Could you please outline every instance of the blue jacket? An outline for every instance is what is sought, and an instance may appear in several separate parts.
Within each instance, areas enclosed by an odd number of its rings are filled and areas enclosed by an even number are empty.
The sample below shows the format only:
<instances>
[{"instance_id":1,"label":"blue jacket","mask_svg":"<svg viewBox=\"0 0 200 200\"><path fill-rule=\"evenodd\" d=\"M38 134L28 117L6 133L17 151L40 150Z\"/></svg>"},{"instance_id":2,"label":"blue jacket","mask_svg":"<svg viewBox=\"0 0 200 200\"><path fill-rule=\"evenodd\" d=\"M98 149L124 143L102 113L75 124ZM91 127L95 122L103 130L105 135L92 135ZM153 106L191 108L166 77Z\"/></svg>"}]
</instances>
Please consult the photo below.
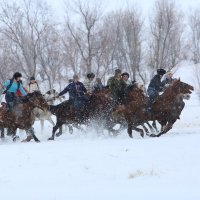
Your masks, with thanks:
<instances>
[{"instance_id":1,"label":"blue jacket","mask_svg":"<svg viewBox=\"0 0 200 200\"><path fill-rule=\"evenodd\" d=\"M59 96L61 96L67 93L68 91L69 93L70 100L71 99L79 97L83 97L86 92L87 94L87 91L85 87L82 82L73 82L69 84L64 90L59 93Z\"/></svg>"},{"instance_id":2,"label":"blue jacket","mask_svg":"<svg viewBox=\"0 0 200 200\"><path fill-rule=\"evenodd\" d=\"M18 89L18 83L14 81L13 82L11 86L8 90L7 92L11 92L16 94ZM22 95L25 96L26 96L26 93L22 86L21 82L19 85L19 89ZM10 84L10 80L8 80L4 83L4 87L7 88L7 86L11 85Z\"/></svg>"}]
</instances>

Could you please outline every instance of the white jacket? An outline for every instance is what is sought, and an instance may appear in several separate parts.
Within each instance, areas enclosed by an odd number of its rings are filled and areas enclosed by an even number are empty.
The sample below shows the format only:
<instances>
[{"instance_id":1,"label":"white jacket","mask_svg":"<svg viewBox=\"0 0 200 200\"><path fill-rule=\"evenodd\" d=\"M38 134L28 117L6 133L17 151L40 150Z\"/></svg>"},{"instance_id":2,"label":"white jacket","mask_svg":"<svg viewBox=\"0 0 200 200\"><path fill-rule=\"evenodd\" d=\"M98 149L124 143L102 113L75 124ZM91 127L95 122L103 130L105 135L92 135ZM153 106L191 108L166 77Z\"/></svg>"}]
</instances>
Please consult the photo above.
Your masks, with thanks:
<instances>
[{"instance_id":1,"label":"white jacket","mask_svg":"<svg viewBox=\"0 0 200 200\"><path fill-rule=\"evenodd\" d=\"M36 82L34 83L29 83L28 87L28 91L29 93L33 93L35 91L39 91L39 87L37 83Z\"/></svg>"},{"instance_id":2,"label":"white jacket","mask_svg":"<svg viewBox=\"0 0 200 200\"><path fill-rule=\"evenodd\" d=\"M87 90L87 92L92 93L94 89L94 81L90 81L89 79L85 79L85 81L83 83L85 87Z\"/></svg>"}]
</instances>

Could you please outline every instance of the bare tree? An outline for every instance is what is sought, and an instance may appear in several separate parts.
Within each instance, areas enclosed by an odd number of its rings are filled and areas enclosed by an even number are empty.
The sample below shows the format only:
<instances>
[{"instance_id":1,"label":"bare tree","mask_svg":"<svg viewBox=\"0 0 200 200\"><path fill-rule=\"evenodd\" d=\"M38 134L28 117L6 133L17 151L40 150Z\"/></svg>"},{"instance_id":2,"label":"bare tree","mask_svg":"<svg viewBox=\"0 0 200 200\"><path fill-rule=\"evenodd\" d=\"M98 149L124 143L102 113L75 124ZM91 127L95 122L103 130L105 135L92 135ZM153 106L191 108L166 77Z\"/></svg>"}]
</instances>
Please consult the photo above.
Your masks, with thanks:
<instances>
[{"instance_id":1,"label":"bare tree","mask_svg":"<svg viewBox=\"0 0 200 200\"><path fill-rule=\"evenodd\" d=\"M2 83L7 79L13 75L13 70L17 68L18 66L13 61L13 59L11 55L11 47L10 49L11 44L5 38L1 33L0 35L0 82Z\"/></svg>"},{"instance_id":2,"label":"bare tree","mask_svg":"<svg viewBox=\"0 0 200 200\"><path fill-rule=\"evenodd\" d=\"M182 14L174 2L166 0L156 1L152 17L150 19L150 32L149 39L150 37L149 45L149 49L148 53L149 55L148 62L150 67L154 69L163 68L170 69L176 66L180 62L182 54L182 48L183 40L182 36L183 32L183 16Z\"/></svg>"},{"instance_id":3,"label":"bare tree","mask_svg":"<svg viewBox=\"0 0 200 200\"><path fill-rule=\"evenodd\" d=\"M64 29L64 32L62 38L63 53L64 59L63 57L64 63L64 64L69 70L71 69L74 74L78 74L82 73L80 71L81 55L78 47L76 42L75 42L73 37L69 31L68 29Z\"/></svg>"},{"instance_id":4,"label":"bare tree","mask_svg":"<svg viewBox=\"0 0 200 200\"><path fill-rule=\"evenodd\" d=\"M76 14L76 19L77 19L76 23L72 23L72 22L69 18L69 10L67 10L67 16L66 25L78 48L79 48L80 54L82 58L82 61L84 61L84 65L86 66L86 70L87 72L91 72L92 70L93 64L92 62L95 55L96 49L97 48L95 44L95 39L97 32L98 23L101 17L101 13L99 5L92 5L94 6L89 5L89 2L82 3L80 0L74 3L71 10L73 14Z\"/></svg>"},{"instance_id":5,"label":"bare tree","mask_svg":"<svg viewBox=\"0 0 200 200\"><path fill-rule=\"evenodd\" d=\"M194 62L196 64L200 62L200 10L198 9L197 9L193 11L194 12L190 14L189 19L189 25L191 32L192 37L191 38L189 41L191 47L192 53L192 59Z\"/></svg>"},{"instance_id":6,"label":"bare tree","mask_svg":"<svg viewBox=\"0 0 200 200\"><path fill-rule=\"evenodd\" d=\"M63 62L63 56L61 46L61 38L58 32L57 31L55 26L49 26L46 30L42 35L42 41L38 46L37 53L38 51L38 56L39 74L43 81L47 80L49 89L53 89L54 85L56 81L61 79L62 70Z\"/></svg>"},{"instance_id":7,"label":"bare tree","mask_svg":"<svg viewBox=\"0 0 200 200\"><path fill-rule=\"evenodd\" d=\"M36 3L30 0L23 0L19 5L15 3L7 3L5 0L0 6L0 22L1 30L0 28L1 33L5 35L8 40L12 41L13 45L11 46L13 52L21 65L21 69L23 70L27 77L30 76L35 75L37 66L37 49L38 45L41 40L41 35L45 30L47 26L48 22L48 10L45 4L37 2Z\"/></svg>"}]
</instances>

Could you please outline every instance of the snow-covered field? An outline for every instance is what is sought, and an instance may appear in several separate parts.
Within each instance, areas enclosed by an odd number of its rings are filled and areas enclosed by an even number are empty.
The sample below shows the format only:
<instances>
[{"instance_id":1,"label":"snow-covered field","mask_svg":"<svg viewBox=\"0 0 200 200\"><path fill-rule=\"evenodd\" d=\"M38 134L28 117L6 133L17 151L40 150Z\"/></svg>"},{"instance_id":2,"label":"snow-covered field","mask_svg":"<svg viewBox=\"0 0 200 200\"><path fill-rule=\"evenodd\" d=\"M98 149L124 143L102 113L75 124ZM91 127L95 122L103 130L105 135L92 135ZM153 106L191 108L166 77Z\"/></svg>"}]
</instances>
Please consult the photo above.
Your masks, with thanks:
<instances>
[{"instance_id":1,"label":"snow-covered field","mask_svg":"<svg viewBox=\"0 0 200 200\"><path fill-rule=\"evenodd\" d=\"M40 127L38 121L35 125L36 135L41 139L41 143L13 143L8 140L4 141L0 141L0 200L95 200L108 200L131 200L135 199L164 200L200 200L200 194L200 105L197 97L194 92L190 101L186 101L186 106L181 116L181 120L176 122L173 129L166 135L159 138L153 138L145 137L143 140L138 133L134 132L134 139L130 139L125 131L115 138L110 137L105 133L99 136L95 129L82 132L75 131L73 135L69 135L67 132L62 136L54 141L46 141L51 134L51 126L47 121L44 133L40 133ZM181 68L181 75L184 71L183 81L191 82L187 72L189 70L185 67Z\"/></svg>"}]
</instances>

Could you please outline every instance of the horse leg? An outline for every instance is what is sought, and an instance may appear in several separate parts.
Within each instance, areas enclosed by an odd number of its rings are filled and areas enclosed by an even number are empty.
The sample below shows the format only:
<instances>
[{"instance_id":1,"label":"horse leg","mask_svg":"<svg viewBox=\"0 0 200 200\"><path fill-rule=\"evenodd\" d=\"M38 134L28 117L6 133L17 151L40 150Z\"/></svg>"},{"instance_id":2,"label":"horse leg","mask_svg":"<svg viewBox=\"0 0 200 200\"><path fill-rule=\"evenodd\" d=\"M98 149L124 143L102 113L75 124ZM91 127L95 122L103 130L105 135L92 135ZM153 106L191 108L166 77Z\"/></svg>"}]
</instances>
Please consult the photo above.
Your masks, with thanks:
<instances>
[{"instance_id":1,"label":"horse leg","mask_svg":"<svg viewBox=\"0 0 200 200\"><path fill-rule=\"evenodd\" d=\"M166 133L171 129L172 129L173 124L175 123L176 119L171 119L170 122L167 123L166 121L159 121L159 122L161 125L161 131L158 135L152 134L148 136L152 137L159 137L164 134Z\"/></svg>"},{"instance_id":2,"label":"horse leg","mask_svg":"<svg viewBox=\"0 0 200 200\"><path fill-rule=\"evenodd\" d=\"M26 130L27 136L27 138L21 142L30 142L32 138L33 139L34 139L35 142L40 142L40 141L36 136L34 130L34 129L32 126L30 129Z\"/></svg>"},{"instance_id":3,"label":"horse leg","mask_svg":"<svg viewBox=\"0 0 200 200\"><path fill-rule=\"evenodd\" d=\"M4 129L3 127L0 127L1 134L0 138L1 137L2 139L5 138Z\"/></svg>"},{"instance_id":4,"label":"horse leg","mask_svg":"<svg viewBox=\"0 0 200 200\"><path fill-rule=\"evenodd\" d=\"M149 132L149 131L143 123L142 125L143 129L144 129L146 134L150 133Z\"/></svg>"},{"instance_id":5,"label":"horse leg","mask_svg":"<svg viewBox=\"0 0 200 200\"><path fill-rule=\"evenodd\" d=\"M56 137L58 137L62 135L63 131L62 132L63 128L62 126L59 127L59 131L60 132L56 133Z\"/></svg>"},{"instance_id":6,"label":"horse leg","mask_svg":"<svg viewBox=\"0 0 200 200\"><path fill-rule=\"evenodd\" d=\"M47 140L54 140L55 134L55 133L59 127L60 127L64 124L60 123L57 122L55 126L53 127L52 136Z\"/></svg>"},{"instance_id":7,"label":"horse leg","mask_svg":"<svg viewBox=\"0 0 200 200\"><path fill-rule=\"evenodd\" d=\"M127 131L130 138L133 138L132 133L133 126L132 122L128 122L128 130Z\"/></svg>"},{"instance_id":8,"label":"horse leg","mask_svg":"<svg viewBox=\"0 0 200 200\"><path fill-rule=\"evenodd\" d=\"M133 127L132 129L140 133L141 137L144 137L144 131L141 129L134 126Z\"/></svg>"},{"instance_id":9,"label":"horse leg","mask_svg":"<svg viewBox=\"0 0 200 200\"><path fill-rule=\"evenodd\" d=\"M172 127L176 120L171 120L171 121L167 123L167 124L164 128L164 130L160 132L157 136L158 137L159 137L164 134L167 133L171 128L172 130Z\"/></svg>"},{"instance_id":10,"label":"horse leg","mask_svg":"<svg viewBox=\"0 0 200 200\"><path fill-rule=\"evenodd\" d=\"M70 125L68 125L70 135L71 134L73 133L73 127Z\"/></svg>"},{"instance_id":11,"label":"horse leg","mask_svg":"<svg viewBox=\"0 0 200 200\"><path fill-rule=\"evenodd\" d=\"M47 120L54 126L55 126L55 124L51 117L50 116Z\"/></svg>"},{"instance_id":12,"label":"horse leg","mask_svg":"<svg viewBox=\"0 0 200 200\"><path fill-rule=\"evenodd\" d=\"M152 124L153 128L157 131L155 132L159 132L159 131L156 125L156 121L154 119Z\"/></svg>"},{"instance_id":13,"label":"horse leg","mask_svg":"<svg viewBox=\"0 0 200 200\"><path fill-rule=\"evenodd\" d=\"M41 129L41 133L43 133L44 127L44 120L40 120Z\"/></svg>"},{"instance_id":14,"label":"horse leg","mask_svg":"<svg viewBox=\"0 0 200 200\"><path fill-rule=\"evenodd\" d=\"M13 140L13 142L15 142L19 140L20 139L19 136L16 135L17 131L17 127L16 129L7 129L8 136L9 135L11 135Z\"/></svg>"},{"instance_id":15,"label":"horse leg","mask_svg":"<svg viewBox=\"0 0 200 200\"><path fill-rule=\"evenodd\" d=\"M147 121L145 122L149 128L151 132L154 132L154 130L150 123Z\"/></svg>"}]
</instances>

